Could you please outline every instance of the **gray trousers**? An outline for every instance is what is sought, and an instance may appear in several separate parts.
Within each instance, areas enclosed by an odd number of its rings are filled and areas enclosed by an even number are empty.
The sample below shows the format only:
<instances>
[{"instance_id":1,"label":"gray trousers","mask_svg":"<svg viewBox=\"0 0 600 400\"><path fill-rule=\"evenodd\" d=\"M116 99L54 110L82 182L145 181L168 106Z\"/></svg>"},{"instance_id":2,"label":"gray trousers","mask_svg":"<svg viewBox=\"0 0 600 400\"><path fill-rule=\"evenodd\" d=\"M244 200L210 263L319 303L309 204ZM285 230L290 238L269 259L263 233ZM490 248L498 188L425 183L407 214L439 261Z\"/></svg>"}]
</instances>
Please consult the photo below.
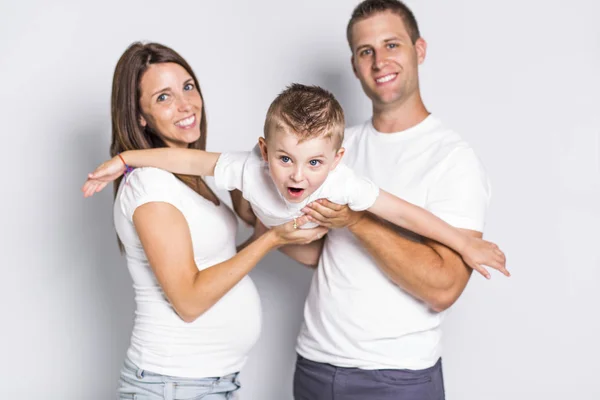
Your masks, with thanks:
<instances>
[{"instance_id":1,"label":"gray trousers","mask_svg":"<svg viewBox=\"0 0 600 400\"><path fill-rule=\"evenodd\" d=\"M312 361L298 355L294 377L294 400L444 400L445 396L443 380L441 358L433 367L422 370L395 370L391 369L377 370L364 370L356 368L344 368Z\"/></svg>"}]
</instances>

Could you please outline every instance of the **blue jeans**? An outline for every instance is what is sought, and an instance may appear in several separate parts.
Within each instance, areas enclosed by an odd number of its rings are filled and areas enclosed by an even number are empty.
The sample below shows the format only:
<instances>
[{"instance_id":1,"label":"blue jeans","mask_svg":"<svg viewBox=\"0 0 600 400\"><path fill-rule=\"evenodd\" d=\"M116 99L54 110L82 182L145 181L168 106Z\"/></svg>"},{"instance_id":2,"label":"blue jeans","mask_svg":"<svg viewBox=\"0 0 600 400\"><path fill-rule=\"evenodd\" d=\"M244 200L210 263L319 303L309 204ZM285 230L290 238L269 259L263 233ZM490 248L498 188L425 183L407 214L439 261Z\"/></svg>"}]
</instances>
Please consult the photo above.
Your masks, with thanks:
<instances>
[{"instance_id":1,"label":"blue jeans","mask_svg":"<svg viewBox=\"0 0 600 400\"><path fill-rule=\"evenodd\" d=\"M238 372L221 377L196 379L192 378L181 378L156 374L139 368L126 357L120 376L118 394L118 399L141 400L178 400L182 399L189 400L218 400L235 399L235 393L240 387L237 377Z\"/></svg>"}]
</instances>

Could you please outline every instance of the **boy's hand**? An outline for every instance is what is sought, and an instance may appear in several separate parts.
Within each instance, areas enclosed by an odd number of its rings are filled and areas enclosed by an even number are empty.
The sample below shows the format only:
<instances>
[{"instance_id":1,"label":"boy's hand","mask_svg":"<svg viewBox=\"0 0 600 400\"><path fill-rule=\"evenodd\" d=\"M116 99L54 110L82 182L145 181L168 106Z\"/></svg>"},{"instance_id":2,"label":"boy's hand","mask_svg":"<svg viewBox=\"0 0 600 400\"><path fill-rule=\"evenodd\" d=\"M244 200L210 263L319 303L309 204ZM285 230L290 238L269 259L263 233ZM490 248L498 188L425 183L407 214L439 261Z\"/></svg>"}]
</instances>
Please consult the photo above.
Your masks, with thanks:
<instances>
[{"instance_id":1,"label":"boy's hand","mask_svg":"<svg viewBox=\"0 0 600 400\"><path fill-rule=\"evenodd\" d=\"M509 278L510 274L505 267L506 261L505 254L500 250L496 244L474 237L469 237L467 244L461 254L465 263L488 279L491 277L488 271L483 267L484 265L495 269L499 271Z\"/></svg>"},{"instance_id":2,"label":"boy's hand","mask_svg":"<svg viewBox=\"0 0 600 400\"><path fill-rule=\"evenodd\" d=\"M326 227L330 229L335 228L341 228L351 226L361 219L365 212L357 212L352 210L346 205L342 205L331 202L325 199L319 199L309 204L301 210L308 216L309 221L317 223L322 226Z\"/></svg>"},{"instance_id":3,"label":"boy's hand","mask_svg":"<svg viewBox=\"0 0 600 400\"><path fill-rule=\"evenodd\" d=\"M123 162L117 155L111 159L105 162L95 169L96 170L88 175L88 179L84 184L82 190L85 198L89 197L102 190L108 183L113 181L119 177L125 172L126 168Z\"/></svg>"}]
</instances>

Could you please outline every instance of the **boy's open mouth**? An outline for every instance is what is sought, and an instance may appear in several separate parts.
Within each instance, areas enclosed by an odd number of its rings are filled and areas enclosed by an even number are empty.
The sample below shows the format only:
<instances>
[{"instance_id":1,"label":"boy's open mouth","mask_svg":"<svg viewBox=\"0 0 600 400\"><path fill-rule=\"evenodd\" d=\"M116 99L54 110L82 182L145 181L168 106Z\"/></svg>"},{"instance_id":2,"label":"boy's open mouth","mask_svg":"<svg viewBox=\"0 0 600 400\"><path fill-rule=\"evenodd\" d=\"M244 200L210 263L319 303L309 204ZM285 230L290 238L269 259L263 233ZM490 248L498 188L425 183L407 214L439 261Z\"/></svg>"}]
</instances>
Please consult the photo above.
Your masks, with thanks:
<instances>
[{"instance_id":1,"label":"boy's open mouth","mask_svg":"<svg viewBox=\"0 0 600 400\"><path fill-rule=\"evenodd\" d=\"M303 195L304 189L291 187L288 187L288 192L291 197L299 197Z\"/></svg>"}]
</instances>

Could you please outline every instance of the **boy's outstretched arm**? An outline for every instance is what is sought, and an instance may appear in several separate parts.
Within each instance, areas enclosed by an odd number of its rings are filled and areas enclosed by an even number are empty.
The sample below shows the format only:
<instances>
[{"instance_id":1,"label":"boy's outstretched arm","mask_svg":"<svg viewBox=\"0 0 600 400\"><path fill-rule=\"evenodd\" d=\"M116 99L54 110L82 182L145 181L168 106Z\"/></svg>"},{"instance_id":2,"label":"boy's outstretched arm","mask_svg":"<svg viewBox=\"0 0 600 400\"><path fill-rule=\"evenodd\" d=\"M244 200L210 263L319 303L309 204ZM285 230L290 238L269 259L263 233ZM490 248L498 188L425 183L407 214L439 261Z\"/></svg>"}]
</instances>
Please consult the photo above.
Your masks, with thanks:
<instances>
[{"instance_id":1,"label":"boy's outstretched arm","mask_svg":"<svg viewBox=\"0 0 600 400\"><path fill-rule=\"evenodd\" d=\"M416 206L381 189L380 193L372 207L368 211L385 220L422 236L436 241L452 249L462 256L467 265L476 270L489 279L490 275L483 265L496 269L505 275L511 276L505 267L505 257L503 252L494 244L466 234L460 230L450 225L423 208Z\"/></svg>"},{"instance_id":2,"label":"boy's outstretched arm","mask_svg":"<svg viewBox=\"0 0 600 400\"><path fill-rule=\"evenodd\" d=\"M163 169L172 173L189 175L204 176L212 176L220 153L208 152L201 150L185 148L157 148L153 149L126 151L120 154L122 158L130 167L153 167ZM112 159L123 163L118 155Z\"/></svg>"},{"instance_id":3,"label":"boy's outstretched arm","mask_svg":"<svg viewBox=\"0 0 600 400\"><path fill-rule=\"evenodd\" d=\"M103 189L107 183L113 181L123 174L126 169L126 165L130 167L156 167L174 173L187 175L206 176L212 176L220 153L208 152L201 150L194 149L166 148L159 148L155 149L133 150L124 152L103 163L92 173L88 174L88 179L85 183L82 189L85 197L89 197Z\"/></svg>"}]
</instances>

